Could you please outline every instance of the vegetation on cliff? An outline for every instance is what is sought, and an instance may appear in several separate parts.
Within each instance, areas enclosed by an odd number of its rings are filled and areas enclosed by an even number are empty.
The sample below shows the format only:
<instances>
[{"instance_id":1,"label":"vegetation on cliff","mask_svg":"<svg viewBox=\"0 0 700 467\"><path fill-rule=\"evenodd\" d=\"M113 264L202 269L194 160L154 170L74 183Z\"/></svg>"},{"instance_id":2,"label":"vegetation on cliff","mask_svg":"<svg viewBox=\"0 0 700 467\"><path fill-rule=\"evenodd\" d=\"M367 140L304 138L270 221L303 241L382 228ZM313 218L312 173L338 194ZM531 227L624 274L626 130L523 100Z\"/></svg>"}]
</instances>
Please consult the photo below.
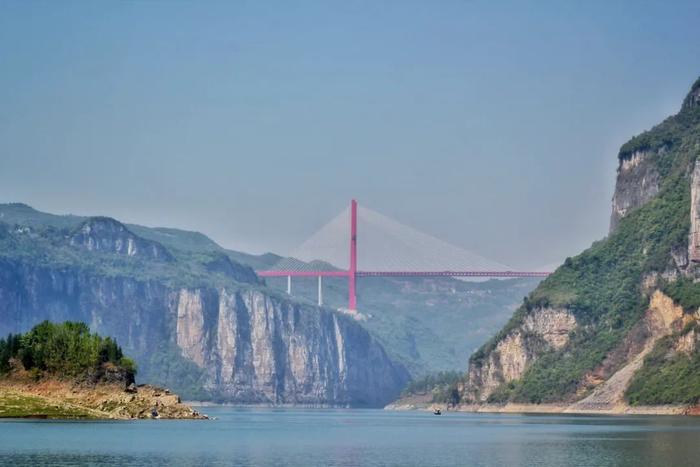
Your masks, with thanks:
<instances>
[{"instance_id":1,"label":"vegetation on cliff","mask_svg":"<svg viewBox=\"0 0 700 467\"><path fill-rule=\"evenodd\" d=\"M424 395L429 394L431 402L454 404L459 402L459 397L458 384L461 380L463 376L459 371L444 371L433 374L430 374L422 378L417 379L410 382L403 391L401 395L402 398L417 395Z\"/></svg>"},{"instance_id":2,"label":"vegetation on cliff","mask_svg":"<svg viewBox=\"0 0 700 467\"><path fill-rule=\"evenodd\" d=\"M0 204L0 260L43 267L60 268L77 268L92 274L110 277L128 277L140 280L158 280L175 287L234 286L244 283L250 286L258 285L259 281L252 268L239 263L227 255L226 251L202 234L171 229L154 229L133 225L126 225L107 217L60 216L39 212L23 203Z\"/></svg>"},{"instance_id":3,"label":"vegetation on cliff","mask_svg":"<svg viewBox=\"0 0 700 467\"><path fill-rule=\"evenodd\" d=\"M684 101L680 112L673 116L669 117L655 127L636 136L622 146L619 152L618 157L620 161L627 159L637 152L648 152L657 153L672 149L677 150L689 142L688 137L696 136L698 121L700 113L700 108L695 101L700 85L700 77L692 86L690 91ZM660 169L668 168L670 164L659 164L657 159L657 164ZM672 154L664 158L669 162L674 158ZM662 177L665 172L661 172Z\"/></svg>"},{"instance_id":4,"label":"vegetation on cliff","mask_svg":"<svg viewBox=\"0 0 700 467\"><path fill-rule=\"evenodd\" d=\"M700 351L690 354L674 351L673 346L675 339L691 332L697 332L700 328L697 323L692 323L684 328L682 332L665 338L659 341L651 352L645 359L643 367L636 373L627 390L627 399L631 405L691 404L696 404L700 399Z\"/></svg>"}]
</instances>

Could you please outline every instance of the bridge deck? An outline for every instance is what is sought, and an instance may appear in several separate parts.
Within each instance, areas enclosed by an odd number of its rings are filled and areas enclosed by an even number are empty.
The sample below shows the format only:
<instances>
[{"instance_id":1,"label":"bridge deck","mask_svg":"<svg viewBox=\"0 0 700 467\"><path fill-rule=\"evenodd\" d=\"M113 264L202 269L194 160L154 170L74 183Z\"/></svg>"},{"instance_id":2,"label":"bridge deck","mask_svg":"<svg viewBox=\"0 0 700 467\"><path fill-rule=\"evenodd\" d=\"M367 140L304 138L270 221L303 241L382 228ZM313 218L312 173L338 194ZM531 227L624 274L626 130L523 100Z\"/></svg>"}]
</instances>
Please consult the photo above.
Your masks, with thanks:
<instances>
[{"instance_id":1,"label":"bridge deck","mask_svg":"<svg viewBox=\"0 0 700 467\"><path fill-rule=\"evenodd\" d=\"M520 277L547 277L551 272L527 271L356 271L356 277L492 277L497 278ZM268 271L255 271L259 276L264 277L350 277L351 271L290 271L270 270Z\"/></svg>"}]
</instances>

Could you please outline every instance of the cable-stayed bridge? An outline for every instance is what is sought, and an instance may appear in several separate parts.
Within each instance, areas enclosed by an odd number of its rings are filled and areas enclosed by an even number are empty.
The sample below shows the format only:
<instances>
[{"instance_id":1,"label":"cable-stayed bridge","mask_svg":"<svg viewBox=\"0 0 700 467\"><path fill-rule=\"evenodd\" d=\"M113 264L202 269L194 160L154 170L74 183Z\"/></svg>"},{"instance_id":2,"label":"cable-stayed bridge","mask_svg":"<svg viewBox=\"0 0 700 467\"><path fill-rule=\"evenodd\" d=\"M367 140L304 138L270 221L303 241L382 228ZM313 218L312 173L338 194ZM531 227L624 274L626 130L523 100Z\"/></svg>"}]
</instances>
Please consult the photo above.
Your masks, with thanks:
<instances>
[{"instance_id":1,"label":"cable-stayed bridge","mask_svg":"<svg viewBox=\"0 0 700 467\"><path fill-rule=\"evenodd\" d=\"M489 278L544 277L550 273L538 271L519 271L483 257L402 224L373 210L359 206L353 199L350 206L311 236L287 258L282 259L268 270L255 271L262 277L287 277L287 292L291 294L292 277L318 277L318 305L323 305L322 277L346 277L348 281L348 309L353 310L357 308L356 294L358 278L383 276L404 277L472 277ZM358 232L362 235L362 240L358 243Z\"/></svg>"}]
</instances>

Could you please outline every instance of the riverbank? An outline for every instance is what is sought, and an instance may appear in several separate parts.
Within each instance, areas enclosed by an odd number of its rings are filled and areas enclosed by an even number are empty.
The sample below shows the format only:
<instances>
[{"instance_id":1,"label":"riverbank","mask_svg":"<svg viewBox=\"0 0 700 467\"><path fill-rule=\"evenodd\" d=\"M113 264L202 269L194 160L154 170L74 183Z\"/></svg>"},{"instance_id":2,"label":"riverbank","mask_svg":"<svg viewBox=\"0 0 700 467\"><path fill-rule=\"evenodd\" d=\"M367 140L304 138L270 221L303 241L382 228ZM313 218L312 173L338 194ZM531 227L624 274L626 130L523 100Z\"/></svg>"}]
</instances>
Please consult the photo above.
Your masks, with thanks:
<instances>
[{"instance_id":1,"label":"riverbank","mask_svg":"<svg viewBox=\"0 0 700 467\"><path fill-rule=\"evenodd\" d=\"M51 378L46 378L36 381L29 378L14 377L0 379L0 418L94 419L207 419L206 415L201 414L186 404L182 404L179 397L166 389L148 385L130 386L126 388L122 385L109 383L87 384Z\"/></svg>"},{"instance_id":2,"label":"riverbank","mask_svg":"<svg viewBox=\"0 0 700 467\"><path fill-rule=\"evenodd\" d=\"M479 413L538 414L575 414L598 415L685 415L696 416L700 415L700 407L687 405L637 406L631 406L627 404L619 404L597 408L581 408L575 404L518 404L514 403L502 404L465 404L455 406L430 402L429 396L413 395L399 400L386 406L384 410L395 411L432 411L436 409L443 411Z\"/></svg>"},{"instance_id":3,"label":"riverbank","mask_svg":"<svg viewBox=\"0 0 700 467\"><path fill-rule=\"evenodd\" d=\"M356 407L346 404L333 404L281 403L269 403L253 402L249 403L241 402L218 402L208 401L186 400L182 404L200 407L220 407L239 408L262 409L364 409L368 408L381 409L381 406L375 407Z\"/></svg>"}]
</instances>

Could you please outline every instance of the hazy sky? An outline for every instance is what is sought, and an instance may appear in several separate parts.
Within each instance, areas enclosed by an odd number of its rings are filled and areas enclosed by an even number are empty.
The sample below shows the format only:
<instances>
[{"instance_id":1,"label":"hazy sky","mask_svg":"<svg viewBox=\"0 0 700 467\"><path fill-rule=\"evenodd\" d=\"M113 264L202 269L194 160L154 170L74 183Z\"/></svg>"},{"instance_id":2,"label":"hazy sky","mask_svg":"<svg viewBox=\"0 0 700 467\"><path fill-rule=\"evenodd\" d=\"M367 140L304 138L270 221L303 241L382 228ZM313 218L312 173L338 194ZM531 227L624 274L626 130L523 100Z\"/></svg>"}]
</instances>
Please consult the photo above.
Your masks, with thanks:
<instances>
[{"instance_id":1,"label":"hazy sky","mask_svg":"<svg viewBox=\"0 0 700 467\"><path fill-rule=\"evenodd\" d=\"M201 230L228 247L254 252L289 252L355 197L363 204L438 237L515 267L538 267L575 253L606 234L619 145L678 109L688 88L700 74L700 3L696 1L562 2L427 1L363 2L186 2L42 2L1 0L0 5L0 202L21 201L49 212L110 215L124 221Z\"/></svg>"}]
</instances>

